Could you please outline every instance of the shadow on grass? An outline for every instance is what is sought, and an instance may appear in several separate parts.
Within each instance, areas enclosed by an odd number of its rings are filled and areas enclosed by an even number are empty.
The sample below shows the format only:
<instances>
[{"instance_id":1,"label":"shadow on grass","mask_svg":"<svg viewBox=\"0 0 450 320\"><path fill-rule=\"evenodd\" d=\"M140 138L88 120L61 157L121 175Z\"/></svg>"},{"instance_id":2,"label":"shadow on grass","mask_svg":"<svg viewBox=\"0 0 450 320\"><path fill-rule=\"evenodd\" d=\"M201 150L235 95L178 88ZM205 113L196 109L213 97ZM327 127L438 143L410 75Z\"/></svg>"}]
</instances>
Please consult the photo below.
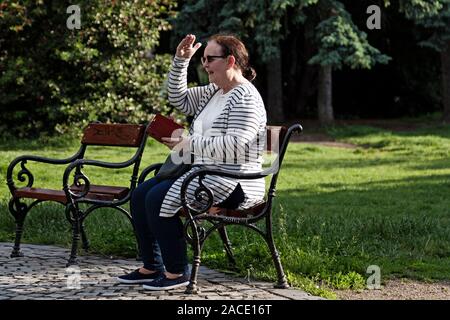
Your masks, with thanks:
<instances>
[{"instance_id":1,"label":"shadow on grass","mask_svg":"<svg viewBox=\"0 0 450 320\"><path fill-rule=\"evenodd\" d=\"M378 166L384 166L398 164L399 162L398 158L396 159L366 159L362 162L361 159L348 159L343 157L342 159L316 159L308 163L303 162L295 163L290 159L286 159L282 164L281 175L287 169L296 169L300 172L313 169L316 170L319 168L324 170L345 168L350 169L359 169L372 168Z\"/></svg>"},{"instance_id":2,"label":"shadow on grass","mask_svg":"<svg viewBox=\"0 0 450 320\"><path fill-rule=\"evenodd\" d=\"M442 278L447 277L450 252L450 174L411 176L401 179L387 179L348 184L335 180L314 183L314 187L325 191L311 191L306 188L278 188L274 218L277 241L288 271L314 276L318 273L328 276L336 272L347 272L356 271L364 275L367 264L379 264L384 272L405 276ZM135 242L131 227L124 217L116 218L122 214L111 214L110 209L102 213L93 213L87 220L87 232L95 252L133 257L135 253ZM29 215L25 227L26 240L45 244L62 243L68 245L70 241L70 226L65 219L63 206L43 204ZM399 159L353 159L343 152L342 159L321 158L317 161L295 162L290 159L284 163L281 178L286 167L296 172L294 178L302 176L301 172L320 168L326 170L338 168L351 169L365 169L380 165L394 165L399 163ZM250 263L257 261L270 263L270 256L263 249L262 240L239 231L231 234L239 239L235 244ZM9 242L14 231L14 222L8 211L6 199L0 202L0 236L7 236ZM428 160L412 162L411 167L420 167L424 170L446 168L447 159ZM210 250L211 260L219 252L221 256L219 263L224 259L220 241L216 241ZM407 161L408 157L402 157L400 161Z\"/></svg>"},{"instance_id":3,"label":"shadow on grass","mask_svg":"<svg viewBox=\"0 0 450 320\"><path fill-rule=\"evenodd\" d=\"M368 264L382 264L385 272L421 278L437 278L442 279L450 277L450 270L445 268L450 264L450 209L449 186L442 187L442 179L447 179L446 175L434 177L421 177L404 179L401 185L391 186L389 180L373 183L363 183L364 190L357 190L358 185L351 189L317 193L294 190L279 190L276 203L275 221L277 233L284 232L287 236L281 243L290 243L289 250L295 250L322 262L305 268L299 271L307 274L317 268L315 272L355 271L365 273L360 267ZM308 265L304 260L301 264Z\"/></svg>"},{"instance_id":4,"label":"shadow on grass","mask_svg":"<svg viewBox=\"0 0 450 320\"><path fill-rule=\"evenodd\" d=\"M450 138L450 124L442 124L440 121L435 123L418 123L412 126L403 126L399 124L384 128L379 126L367 124L365 125L347 125L326 127L326 132L333 137L341 139L360 137L377 134L390 134L401 137L422 137L431 136L445 138Z\"/></svg>"},{"instance_id":5,"label":"shadow on grass","mask_svg":"<svg viewBox=\"0 0 450 320\"><path fill-rule=\"evenodd\" d=\"M334 194L340 198L342 197L351 199L352 195L346 193L353 189L354 191L362 190L371 192L370 196L375 199L379 197L381 192L390 194L394 197L399 196L403 197L399 199L410 199L416 201L420 201L420 199L410 198L422 190L428 193L432 187L433 189L440 188L439 193L443 195L450 194L450 174L447 175L436 175L428 176L410 177L402 179L389 179L366 182L358 183L353 183L350 188L344 183L335 182L331 183L319 183L316 185L320 188L329 189L344 188L346 189L341 196ZM410 185L405 190L401 191L400 184L401 186ZM390 189L385 186L395 185L399 185ZM378 188L378 191L372 192L374 188ZM308 192L305 188L303 191Z\"/></svg>"}]
</instances>

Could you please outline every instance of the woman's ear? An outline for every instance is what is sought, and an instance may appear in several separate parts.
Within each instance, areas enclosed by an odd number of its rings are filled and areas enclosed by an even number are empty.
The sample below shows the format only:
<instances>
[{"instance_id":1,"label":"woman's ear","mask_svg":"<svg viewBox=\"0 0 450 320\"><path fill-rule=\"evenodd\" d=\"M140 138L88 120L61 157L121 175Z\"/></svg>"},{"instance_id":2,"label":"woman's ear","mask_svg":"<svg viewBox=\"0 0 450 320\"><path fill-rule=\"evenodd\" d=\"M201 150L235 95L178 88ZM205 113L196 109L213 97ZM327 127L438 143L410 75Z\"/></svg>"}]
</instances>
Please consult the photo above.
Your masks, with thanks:
<instances>
[{"instance_id":1,"label":"woman's ear","mask_svg":"<svg viewBox=\"0 0 450 320\"><path fill-rule=\"evenodd\" d=\"M229 55L227 58L227 65L229 68L233 68L235 66L236 60L234 56L233 55Z\"/></svg>"}]
</instances>

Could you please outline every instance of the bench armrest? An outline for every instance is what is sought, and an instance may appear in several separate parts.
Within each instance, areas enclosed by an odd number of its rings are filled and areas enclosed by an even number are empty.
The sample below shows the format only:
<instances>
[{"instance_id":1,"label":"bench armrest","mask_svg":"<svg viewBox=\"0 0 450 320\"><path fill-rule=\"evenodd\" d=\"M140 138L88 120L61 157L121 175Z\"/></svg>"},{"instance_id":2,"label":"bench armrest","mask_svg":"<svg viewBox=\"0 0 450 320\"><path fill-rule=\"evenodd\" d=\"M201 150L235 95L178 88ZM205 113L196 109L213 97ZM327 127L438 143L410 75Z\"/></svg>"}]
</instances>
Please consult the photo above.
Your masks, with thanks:
<instances>
[{"instance_id":1,"label":"bench armrest","mask_svg":"<svg viewBox=\"0 0 450 320\"><path fill-rule=\"evenodd\" d=\"M142 183L148 175L149 174L153 171L155 171L155 175L157 173L163 164L164 163L155 163L157 164L153 164L145 168L141 173L138 179L138 185Z\"/></svg>"},{"instance_id":2,"label":"bench armrest","mask_svg":"<svg viewBox=\"0 0 450 320\"><path fill-rule=\"evenodd\" d=\"M90 186L90 182L88 178L80 169L84 166L93 166L105 168L118 169L125 168L130 166L134 164L137 158L136 156L127 161L115 163L109 162L86 159L79 159L74 161L67 166L64 172L63 177L63 189L69 194L73 197L78 198L85 196L89 191ZM80 186L80 180L84 180L84 187L81 193L76 194L69 190L69 176L73 169L77 169L74 177L74 181L75 185Z\"/></svg>"},{"instance_id":3,"label":"bench armrest","mask_svg":"<svg viewBox=\"0 0 450 320\"><path fill-rule=\"evenodd\" d=\"M216 168L218 167L208 166L201 166L201 169L195 171L190 174L186 177L185 181L189 179L190 181L197 176L212 175L220 176L239 179L256 179L263 178L272 174L276 172L275 167L271 167L262 171L253 173L243 173L229 170L221 169Z\"/></svg>"},{"instance_id":4,"label":"bench armrest","mask_svg":"<svg viewBox=\"0 0 450 320\"><path fill-rule=\"evenodd\" d=\"M63 159L57 159L31 155L23 155L16 158L9 164L7 171L7 183L11 191L16 189L13 179L13 171L16 165L20 163L22 169L18 172L17 178L19 181L24 182L28 179L27 187L32 187L34 180L33 176L29 169L24 166L29 161L37 162L41 163L61 165L70 163L82 156L83 148L80 148L73 156Z\"/></svg>"},{"instance_id":5,"label":"bench armrest","mask_svg":"<svg viewBox=\"0 0 450 320\"><path fill-rule=\"evenodd\" d=\"M213 206L213 192L201 182L206 175L212 175L240 179L257 179L266 177L277 172L277 167L273 166L265 170L254 173L244 173L221 169L209 166L202 166L201 168L187 175L182 184L180 191L182 204L184 209L190 218L190 211L194 211L198 214L206 212ZM199 183L200 187L195 191L195 196L198 201L207 200L207 205L201 208L194 208L187 202L187 188L190 182L197 177L199 177ZM206 193L206 199L204 198Z\"/></svg>"}]
</instances>

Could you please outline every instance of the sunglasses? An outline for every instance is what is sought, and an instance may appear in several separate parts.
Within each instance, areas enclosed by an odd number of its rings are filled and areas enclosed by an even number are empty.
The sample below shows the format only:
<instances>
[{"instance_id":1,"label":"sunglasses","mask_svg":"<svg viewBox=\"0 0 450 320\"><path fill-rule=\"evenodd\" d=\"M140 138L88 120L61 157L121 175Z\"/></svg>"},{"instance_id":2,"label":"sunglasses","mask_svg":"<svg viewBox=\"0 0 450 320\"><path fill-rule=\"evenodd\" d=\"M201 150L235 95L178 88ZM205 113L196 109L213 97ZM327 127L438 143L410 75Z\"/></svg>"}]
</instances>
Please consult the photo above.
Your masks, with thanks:
<instances>
[{"instance_id":1,"label":"sunglasses","mask_svg":"<svg viewBox=\"0 0 450 320\"><path fill-rule=\"evenodd\" d=\"M212 55L208 55L205 57L201 57L201 63L204 64L206 63L206 61L209 63L213 62L215 59L224 58L227 56L225 55L220 56Z\"/></svg>"}]
</instances>

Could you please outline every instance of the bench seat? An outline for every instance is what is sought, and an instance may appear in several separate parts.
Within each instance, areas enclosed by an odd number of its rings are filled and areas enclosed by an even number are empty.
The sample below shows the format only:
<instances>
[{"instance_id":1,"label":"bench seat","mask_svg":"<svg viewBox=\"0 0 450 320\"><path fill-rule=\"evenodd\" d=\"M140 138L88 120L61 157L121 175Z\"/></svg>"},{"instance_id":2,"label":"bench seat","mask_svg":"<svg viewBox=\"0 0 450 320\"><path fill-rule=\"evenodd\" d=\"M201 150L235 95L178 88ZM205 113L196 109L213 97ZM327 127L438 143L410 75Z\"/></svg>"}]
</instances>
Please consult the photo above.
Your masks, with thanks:
<instances>
[{"instance_id":1,"label":"bench seat","mask_svg":"<svg viewBox=\"0 0 450 320\"><path fill-rule=\"evenodd\" d=\"M39 188L25 187L23 188L19 188L14 191L14 196L18 198L26 198L47 201L54 201L59 202L65 204L67 203L67 198L65 192L62 190ZM123 187L110 186L94 185L90 185L90 192L83 198L91 199L107 201L112 201L115 199L121 199L125 197L129 191L129 188ZM69 188L73 191L78 192L82 191L81 187L73 185Z\"/></svg>"}]
</instances>

